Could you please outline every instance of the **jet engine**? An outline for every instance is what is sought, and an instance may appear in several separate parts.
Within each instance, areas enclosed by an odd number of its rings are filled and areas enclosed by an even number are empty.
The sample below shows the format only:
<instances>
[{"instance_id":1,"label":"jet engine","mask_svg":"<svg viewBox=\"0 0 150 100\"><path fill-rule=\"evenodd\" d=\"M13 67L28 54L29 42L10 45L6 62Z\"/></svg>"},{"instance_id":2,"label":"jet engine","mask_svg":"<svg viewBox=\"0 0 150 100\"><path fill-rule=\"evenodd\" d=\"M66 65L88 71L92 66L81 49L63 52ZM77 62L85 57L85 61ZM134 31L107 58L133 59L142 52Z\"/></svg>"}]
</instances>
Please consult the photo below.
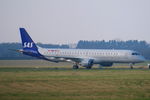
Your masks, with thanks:
<instances>
[{"instance_id":1,"label":"jet engine","mask_svg":"<svg viewBox=\"0 0 150 100\"><path fill-rule=\"evenodd\" d=\"M99 66L110 67L114 64L111 62L104 62L99 64L101 65Z\"/></svg>"},{"instance_id":2,"label":"jet engine","mask_svg":"<svg viewBox=\"0 0 150 100\"><path fill-rule=\"evenodd\" d=\"M92 59L86 59L82 61L81 60L80 65L89 69L93 66L94 60Z\"/></svg>"}]
</instances>

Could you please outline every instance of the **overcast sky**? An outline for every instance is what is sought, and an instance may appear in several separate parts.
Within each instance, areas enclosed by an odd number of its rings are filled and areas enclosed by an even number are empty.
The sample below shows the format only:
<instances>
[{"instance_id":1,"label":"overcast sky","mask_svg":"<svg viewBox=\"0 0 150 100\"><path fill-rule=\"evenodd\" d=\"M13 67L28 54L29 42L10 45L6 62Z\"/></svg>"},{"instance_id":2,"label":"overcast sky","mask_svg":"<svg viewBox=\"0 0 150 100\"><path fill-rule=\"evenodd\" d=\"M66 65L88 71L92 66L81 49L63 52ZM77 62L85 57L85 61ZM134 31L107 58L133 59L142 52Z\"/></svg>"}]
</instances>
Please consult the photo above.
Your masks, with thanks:
<instances>
[{"instance_id":1,"label":"overcast sky","mask_svg":"<svg viewBox=\"0 0 150 100\"><path fill-rule=\"evenodd\" d=\"M59 44L68 43L76 43L80 40L110 40L114 39L125 40L130 40L130 39L134 40L136 39L141 40L145 40L150 42L150 0L0 0L0 42L20 42L19 27L25 27L28 32L35 42L48 43L55 43Z\"/></svg>"}]
</instances>

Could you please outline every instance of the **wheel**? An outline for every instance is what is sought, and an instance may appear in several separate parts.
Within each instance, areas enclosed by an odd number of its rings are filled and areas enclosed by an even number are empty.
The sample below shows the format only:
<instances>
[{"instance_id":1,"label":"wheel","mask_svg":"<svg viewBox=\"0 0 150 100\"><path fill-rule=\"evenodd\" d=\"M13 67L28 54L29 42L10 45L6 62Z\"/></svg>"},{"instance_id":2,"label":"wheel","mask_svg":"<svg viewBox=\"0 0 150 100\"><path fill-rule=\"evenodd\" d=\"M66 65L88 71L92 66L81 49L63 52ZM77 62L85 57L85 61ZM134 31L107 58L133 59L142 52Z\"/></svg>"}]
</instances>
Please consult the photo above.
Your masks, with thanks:
<instances>
[{"instance_id":1,"label":"wheel","mask_svg":"<svg viewBox=\"0 0 150 100\"><path fill-rule=\"evenodd\" d=\"M91 69L93 67L91 66L87 66L86 69Z\"/></svg>"},{"instance_id":2,"label":"wheel","mask_svg":"<svg viewBox=\"0 0 150 100\"><path fill-rule=\"evenodd\" d=\"M133 64L130 64L130 68L133 69Z\"/></svg>"},{"instance_id":3,"label":"wheel","mask_svg":"<svg viewBox=\"0 0 150 100\"><path fill-rule=\"evenodd\" d=\"M150 69L150 64L148 64L148 68Z\"/></svg>"},{"instance_id":4,"label":"wheel","mask_svg":"<svg viewBox=\"0 0 150 100\"><path fill-rule=\"evenodd\" d=\"M80 67L77 65L73 65L73 69L78 69Z\"/></svg>"}]
</instances>

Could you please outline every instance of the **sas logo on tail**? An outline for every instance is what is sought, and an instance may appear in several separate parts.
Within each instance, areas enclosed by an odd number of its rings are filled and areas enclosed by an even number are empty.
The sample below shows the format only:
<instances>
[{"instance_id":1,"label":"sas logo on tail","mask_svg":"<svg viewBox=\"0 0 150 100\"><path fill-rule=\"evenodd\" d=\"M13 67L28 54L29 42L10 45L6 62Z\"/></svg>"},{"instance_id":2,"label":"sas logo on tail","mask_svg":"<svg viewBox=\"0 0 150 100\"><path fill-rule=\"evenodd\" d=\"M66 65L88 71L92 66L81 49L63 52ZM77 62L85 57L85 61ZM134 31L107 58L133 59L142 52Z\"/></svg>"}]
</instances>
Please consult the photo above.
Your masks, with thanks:
<instances>
[{"instance_id":1,"label":"sas logo on tail","mask_svg":"<svg viewBox=\"0 0 150 100\"><path fill-rule=\"evenodd\" d=\"M33 42L24 42L23 47L26 48L32 48L33 46Z\"/></svg>"}]
</instances>

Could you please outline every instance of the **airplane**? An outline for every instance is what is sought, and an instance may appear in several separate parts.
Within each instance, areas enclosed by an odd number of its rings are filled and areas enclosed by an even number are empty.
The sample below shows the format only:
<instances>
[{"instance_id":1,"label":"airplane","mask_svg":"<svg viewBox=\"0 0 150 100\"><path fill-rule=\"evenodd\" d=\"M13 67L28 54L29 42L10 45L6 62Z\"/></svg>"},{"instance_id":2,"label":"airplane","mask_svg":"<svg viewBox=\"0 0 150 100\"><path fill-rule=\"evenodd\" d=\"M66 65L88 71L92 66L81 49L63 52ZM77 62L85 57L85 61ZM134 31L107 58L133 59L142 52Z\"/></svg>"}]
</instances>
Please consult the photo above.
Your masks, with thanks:
<instances>
[{"instance_id":1,"label":"airplane","mask_svg":"<svg viewBox=\"0 0 150 100\"><path fill-rule=\"evenodd\" d=\"M119 50L111 49L113 50L105 49L56 49L44 48L37 46L33 40L31 38L25 29L26 28L20 28L21 39L22 41L22 47L24 48L17 50L17 51L29 56L36 57L36 58L45 60L58 63L59 62L72 62L73 64L73 69L78 69L79 67L80 66L88 68L86 69L91 69L94 64L98 64L101 66L107 67L111 67L113 64L114 63L129 63L131 68L133 68L133 64L138 63L144 62L145 60L145 58L137 52L132 50Z\"/></svg>"}]
</instances>

